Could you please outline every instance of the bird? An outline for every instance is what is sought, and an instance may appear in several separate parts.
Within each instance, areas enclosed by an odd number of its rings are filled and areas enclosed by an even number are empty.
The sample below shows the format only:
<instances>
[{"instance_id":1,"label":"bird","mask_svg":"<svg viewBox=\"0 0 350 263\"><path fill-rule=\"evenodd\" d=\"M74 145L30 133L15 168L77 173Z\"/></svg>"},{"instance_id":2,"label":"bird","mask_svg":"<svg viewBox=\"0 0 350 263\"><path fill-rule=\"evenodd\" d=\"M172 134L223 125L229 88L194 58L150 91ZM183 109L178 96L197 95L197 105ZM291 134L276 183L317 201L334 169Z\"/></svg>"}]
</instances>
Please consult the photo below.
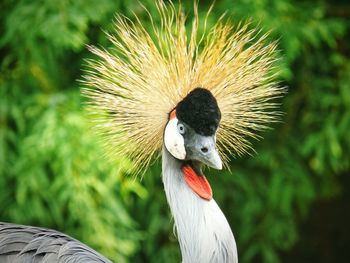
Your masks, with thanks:
<instances>
[{"instance_id":1,"label":"bird","mask_svg":"<svg viewBox=\"0 0 350 263\"><path fill-rule=\"evenodd\" d=\"M111 261L86 245L67 235L51 229L0 222L0 262L3 263L51 263L58 262L62 263L81 262L112 263Z\"/></svg>"},{"instance_id":2,"label":"bird","mask_svg":"<svg viewBox=\"0 0 350 263\"><path fill-rule=\"evenodd\" d=\"M166 197L174 222L175 233L179 244L183 263L238 263L236 242L229 223L213 197L213 191L203 169L207 166L219 170L229 167L230 157L254 152L250 138L259 139L258 131L266 129L269 123L278 121L280 115L277 101L286 91L277 81L277 42L267 40L268 36L248 22L234 23L224 15L209 29L208 22L212 9L201 19L196 1L191 21L184 13L182 6L160 0L155 0L160 22L144 7L148 22L147 28L136 13L132 19L121 15L116 15L113 31L106 34L113 48L108 49L94 46L88 48L96 57L87 60L82 82L84 86L82 93L87 99L86 106L95 124L96 131L102 134L106 150L114 158L124 155L132 161L132 174L146 176L148 167L161 155L162 161L162 180ZM0 262L112 262L87 246L64 234L44 228L0 223Z\"/></svg>"}]
</instances>

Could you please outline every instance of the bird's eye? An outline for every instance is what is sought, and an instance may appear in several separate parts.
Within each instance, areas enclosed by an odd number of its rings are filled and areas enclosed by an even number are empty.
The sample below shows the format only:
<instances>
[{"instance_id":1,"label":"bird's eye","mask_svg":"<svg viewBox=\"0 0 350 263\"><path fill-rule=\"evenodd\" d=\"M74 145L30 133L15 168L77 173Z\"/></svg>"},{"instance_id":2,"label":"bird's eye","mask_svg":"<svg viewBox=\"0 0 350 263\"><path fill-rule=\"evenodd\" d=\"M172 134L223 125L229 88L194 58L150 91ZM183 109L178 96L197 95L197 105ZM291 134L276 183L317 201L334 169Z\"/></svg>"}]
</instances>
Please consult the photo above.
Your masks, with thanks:
<instances>
[{"instance_id":1,"label":"bird's eye","mask_svg":"<svg viewBox=\"0 0 350 263\"><path fill-rule=\"evenodd\" d=\"M177 126L178 130L180 134L184 134L185 132L185 128L183 124L179 123Z\"/></svg>"}]
</instances>

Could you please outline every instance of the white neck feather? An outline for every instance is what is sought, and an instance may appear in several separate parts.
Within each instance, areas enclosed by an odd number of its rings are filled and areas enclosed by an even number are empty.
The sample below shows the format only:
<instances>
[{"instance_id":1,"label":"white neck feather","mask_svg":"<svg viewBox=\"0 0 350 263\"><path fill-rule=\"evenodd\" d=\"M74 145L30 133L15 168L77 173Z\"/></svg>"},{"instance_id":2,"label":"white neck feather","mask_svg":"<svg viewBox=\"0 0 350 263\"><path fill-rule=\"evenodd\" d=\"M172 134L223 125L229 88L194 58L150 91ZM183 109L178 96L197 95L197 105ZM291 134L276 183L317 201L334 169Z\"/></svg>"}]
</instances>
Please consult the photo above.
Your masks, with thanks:
<instances>
[{"instance_id":1,"label":"white neck feather","mask_svg":"<svg viewBox=\"0 0 350 263\"><path fill-rule=\"evenodd\" d=\"M174 218L176 230L181 250L183 263L237 263L238 261L235 240L229 225L224 215L214 200L206 201L195 194L189 187L184 180L181 168L181 162L172 157L167 150L163 146L162 167L162 173L164 186L167 199Z\"/></svg>"}]
</instances>

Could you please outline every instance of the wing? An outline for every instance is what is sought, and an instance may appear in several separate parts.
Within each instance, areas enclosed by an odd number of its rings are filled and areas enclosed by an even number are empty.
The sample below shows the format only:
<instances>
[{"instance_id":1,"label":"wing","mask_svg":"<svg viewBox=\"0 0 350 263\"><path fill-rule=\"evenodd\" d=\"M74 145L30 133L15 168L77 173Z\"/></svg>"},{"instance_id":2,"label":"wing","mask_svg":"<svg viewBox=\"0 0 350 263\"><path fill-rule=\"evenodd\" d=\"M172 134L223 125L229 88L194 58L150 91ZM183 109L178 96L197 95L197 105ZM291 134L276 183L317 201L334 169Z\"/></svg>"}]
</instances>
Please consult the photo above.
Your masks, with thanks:
<instances>
[{"instance_id":1,"label":"wing","mask_svg":"<svg viewBox=\"0 0 350 263\"><path fill-rule=\"evenodd\" d=\"M77 263L87 262L110 263L112 262L92 249L80 242L69 236L54 230L36 227L12 224L0 222L0 263L50 263Z\"/></svg>"}]
</instances>

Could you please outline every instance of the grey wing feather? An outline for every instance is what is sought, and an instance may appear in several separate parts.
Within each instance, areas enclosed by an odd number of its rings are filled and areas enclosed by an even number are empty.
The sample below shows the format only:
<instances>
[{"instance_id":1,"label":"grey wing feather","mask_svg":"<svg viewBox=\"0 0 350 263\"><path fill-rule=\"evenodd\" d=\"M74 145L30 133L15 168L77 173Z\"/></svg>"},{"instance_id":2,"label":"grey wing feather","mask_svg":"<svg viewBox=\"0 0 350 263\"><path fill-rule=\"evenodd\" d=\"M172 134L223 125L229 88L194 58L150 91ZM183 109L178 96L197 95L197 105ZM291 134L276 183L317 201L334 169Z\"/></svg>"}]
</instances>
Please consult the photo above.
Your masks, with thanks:
<instances>
[{"instance_id":1,"label":"grey wing feather","mask_svg":"<svg viewBox=\"0 0 350 263\"><path fill-rule=\"evenodd\" d=\"M111 261L106 258L82 243L69 236L54 230L36 227L4 223L0 223L0 262L3 263L80 263L86 262L87 263L111 263Z\"/></svg>"}]
</instances>

